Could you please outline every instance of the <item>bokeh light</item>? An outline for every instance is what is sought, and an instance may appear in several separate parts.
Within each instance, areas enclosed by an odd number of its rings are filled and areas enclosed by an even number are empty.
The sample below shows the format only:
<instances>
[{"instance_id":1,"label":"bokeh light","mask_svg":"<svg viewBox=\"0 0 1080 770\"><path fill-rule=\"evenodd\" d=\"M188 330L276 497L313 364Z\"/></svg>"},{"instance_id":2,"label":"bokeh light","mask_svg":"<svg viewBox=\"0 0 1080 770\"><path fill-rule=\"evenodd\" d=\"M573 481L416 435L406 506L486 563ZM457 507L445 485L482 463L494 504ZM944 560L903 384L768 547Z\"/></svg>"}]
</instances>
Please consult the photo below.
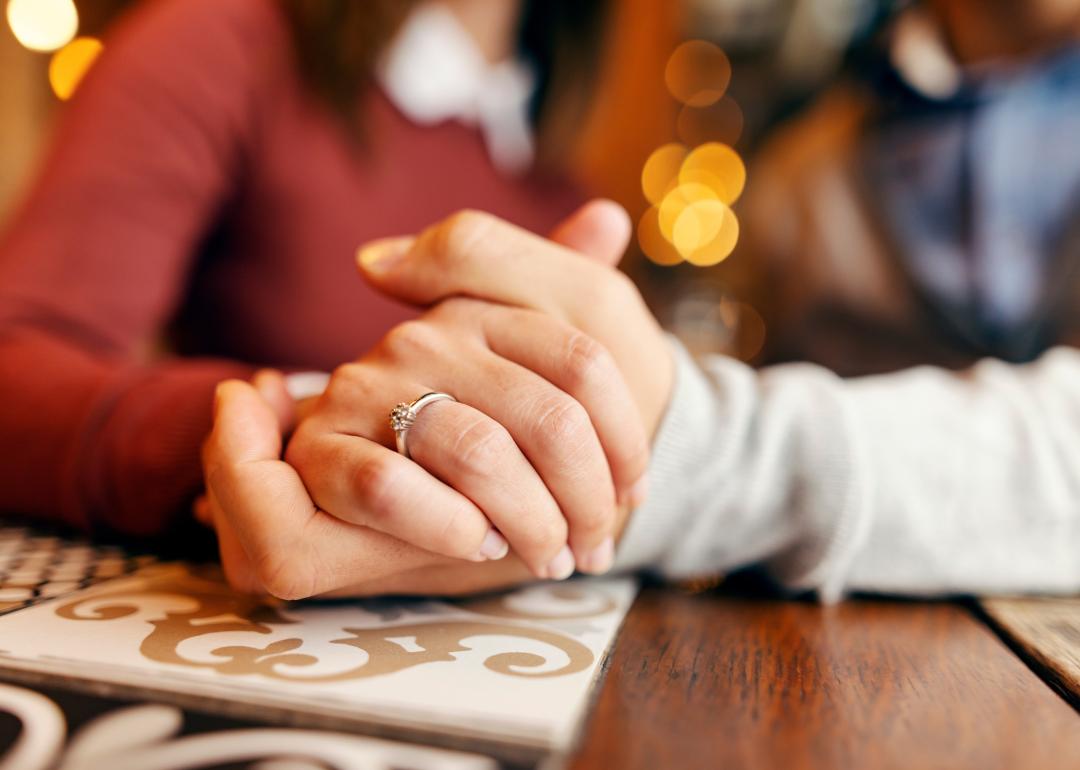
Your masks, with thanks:
<instances>
[{"instance_id":1,"label":"bokeh light","mask_svg":"<svg viewBox=\"0 0 1080 770\"><path fill-rule=\"evenodd\" d=\"M697 147L687 155L680 169L679 176L680 186L692 183L704 185L713 190L716 198L729 205L733 204L742 193L746 180L746 170L743 161L731 147L721 143L712 142Z\"/></svg>"},{"instance_id":2,"label":"bokeh light","mask_svg":"<svg viewBox=\"0 0 1080 770\"><path fill-rule=\"evenodd\" d=\"M710 266L721 262L733 252L739 238L740 224L731 207L741 195L746 183L746 166L732 146L740 138L744 123L743 113L733 99L725 96L731 77L731 65L723 51L715 45L701 40L690 40L679 45L669 58L665 71L665 82L672 95L683 103L676 126L681 141L662 145L651 154L642 168L641 183L644 196L652 204L638 222L637 235L640 248L650 260L659 265L674 265L685 261L697 266Z\"/></svg>"},{"instance_id":3,"label":"bokeh light","mask_svg":"<svg viewBox=\"0 0 1080 770\"><path fill-rule=\"evenodd\" d=\"M675 221L671 240L677 250L684 259L714 239L719 231L723 215L724 204L714 199L704 199L692 203L684 207Z\"/></svg>"},{"instance_id":4,"label":"bokeh light","mask_svg":"<svg viewBox=\"0 0 1080 770\"><path fill-rule=\"evenodd\" d=\"M701 277L692 282L685 282L673 302L668 325L694 356L730 353L733 348L734 331L726 325L719 309L726 300L727 292L725 287L705 277Z\"/></svg>"},{"instance_id":5,"label":"bokeh light","mask_svg":"<svg viewBox=\"0 0 1080 770\"><path fill-rule=\"evenodd\" d=\"M81 37L74 40L54 54L49 64L49 82L58 99L67 100L72 96L84 76L103 49L102 43L93 37Z\"/></svg>"},{"instance_id":6,"label":"bokeh light","mask_svg":"<svg viewBox=\"0 0 1080 770\"><path fill-rule=\"evenodd\" d=\"M680 293L671 310L669 326L694 355L724 354L750 363L761 354L767 340L767 328L763 317L753 306L734 297L728 285L713 274L713 279L701 278L686 286Z\"/></svg>"},{"instance_id":7,"label":"bokeh light","mask_svg":"<svg viewBox=\"0 0 1080 770\"><path fill-rule=\"evenodd\" d=\"M717 200L717 196L710 186L692 182L685 184L680 184L665 196L659 207L659 228L663 236L669 241L674 243L674 228L679 217L687 207L694 203L705 200Z\"/></svg>"},{"instance_id":8,"label":"bokeh light","mask_svg":"<svg viewBox=\"0 0 1080 770\"><path fill-rule=\"evenodd\" d=\"M661 232L659 224L659 210L658 206L652 206L644 214L639 221L637 231L638 242L643 252L650 261L661 266L670 266L678 264L683 261L682 257L670 241Z\"/></svg>"},{"instance_id":9,"label":"bokeh light","mask_svg":"<svg viewBox=\"0 0 1080 770\"><path fill-rule=\"evenodd\" d=\"M34 51L49 52L61 48L71 42L77 33L79 21L77 10L72 0L9 0L6 9L7 20L16 39L25 47Z\"/></svg>"},{"instance_id":10,"label":"bokeh light","mask_svg":"<svg viewBox=\"0 0 1080 770\"><path fill-rule=\"evenodd\" d=\"M731 67L728 58L718 46L703 40L690 40L679 45L668 60L665 71L665 82L670 93L677 99L685 104L696 107L702 107L715 103L724 95L731 78Z\"/></svg>"},{"instance_id":11,"label":"bokeh light","mask_svg":"<svg viewBox=\"0 0 1080 770\"><path fill-rule=\"evenodd\" d=\"M740 229L738 221L730 206L740 195L745 183L745 168L741 159L729 146L711 142L686 154L677 171L678 183L667 191L658 205L651 207L638 223L638 241L644 253L656 264L670 265L685 261L700 267L715 265L728 257L736 247ZM668 186L674 159L678 154L672 149L659 156L656 152L647 165L649 173L643 173L643 188L648 196L654 196L665 182ZM664 149L681 147L681 145L666 145Z\"/></svg>"},{"instance_id":12,"label":"bokeh light","mask_svg":"<svg viewBox=\"0 0 1080 770\"><path fill-rule=\"evenodd\" d=\"M700 267L712 266L726 259L734 249L739 237L739 223L731 208L721 201L714 199L704 199L693 202L684 208L675 222L672 241L677 251L687 262Z\"/></svg>"},{"instance_id":13,"label":"bokeh light","mask_svg":"<svg viewBox=\"0 0 1080 770\"><path fill-rule=\"evenodd\" d=\"M679 173L683 162L688 153L688 148L680 144L672 143L661 146L653 152L644 164L641 181L643 193L648 201L657 206L678 182Z\"/></svg>"},{"instance_id":14,"label":"bokeh light","mask_svg":"<svg viewBox=\"0 0 1080 770\"><path fill-rule=\"evenodd\" d=\"M713 104L703 107L683 106L677 117L676 130L679 139L688 146L694 146L710 142L718 142L734 146L741 137L744 127L744 114L736 101L727 95Z\"/></svg>"}]
</instances>

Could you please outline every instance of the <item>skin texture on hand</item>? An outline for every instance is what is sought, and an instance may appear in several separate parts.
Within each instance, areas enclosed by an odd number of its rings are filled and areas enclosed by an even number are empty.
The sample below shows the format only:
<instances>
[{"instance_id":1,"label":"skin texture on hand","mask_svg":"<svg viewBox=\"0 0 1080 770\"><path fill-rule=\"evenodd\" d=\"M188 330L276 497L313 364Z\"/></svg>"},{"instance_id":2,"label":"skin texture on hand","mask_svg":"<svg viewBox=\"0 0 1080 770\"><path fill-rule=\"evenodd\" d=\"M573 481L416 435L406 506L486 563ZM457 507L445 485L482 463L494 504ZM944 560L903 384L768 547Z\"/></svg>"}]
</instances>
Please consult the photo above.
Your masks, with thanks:
<instances>
[{"instance_id":1,"label":"skin texture on hand","mask_svg":"<svg viewBox=\"0 0 1080 770\"><path fill-rule=\"evenodd\" d=\"M294 470L275 457L283 434L294 428L294 413L280 373L262 370L250 384L231 380L218 387L215 428L206 445L204 462L208 480L208 494L197 502L195 516L217 531L224 570L231 585L241 591L295 599L317 594L332 597L398 594L459 595L517 585L535 578L528 568L514 553L499 561L473 563L440 556L365 527L354 527L316 509ZM279 523L296 538L295 543L270 540L264 527L274 531ZM614 527L616 539L628 521L629 508L620 505ZM320 564L314 576L299 567L305 564ZM258 560L248 557L249 552L266 554Z\"/></svg>"},{"instance_id":2,"label":"skin texture on hand","mask_svg":"<svg viewBox=\"0 0 1080 770\"><path fill-rule=\"evenodd\" d=\"M598 344L566 323L534 311L454 297L436 305L418 319L396 327L360 361L336 369L324 394L290 441L285 459L298 471L316 504L341 519L379 530L443 555L468 559L499 558L506 552L483 553L483 544L493 524L539 578L566 578L575 565L599 573L609 568L616 503L612 477L641 478L647 467L649 446L639 423L626 417L634 414L634 401L613 361ZM394 441L385 417L401 394L413 397L428 392L452 393L458 401L439 401L425 408L407 434L412 462L392 449ZM599 548L601 560L588 559Z\"/></svg>"},{"instance_id":3,"label":"skin texture on hand","mask_svg":"<svg viewBox=\"0 0 1080 770\"><path fill-rule=\"evenodd\" d=\"M565 387L589 407L587 411L608 462L613 499L603 531L617 536L644 493L646 452L633 450L633 438L611 432L635 406L641 418L641 441L656 430L671 388L671 361L661 333L632 284L611 267L625 247L630 228L625 213L612 203L591 203L556 232L561 246L482 214L465 211L411 239L380 243L375 251L393 257L375 270L369 249L360 260L365 275L382 290L412 302L434 305L429 333L448 317L453 338L467 337L465 319L490 318L482 337L488 342L503 328L515 330L539 323L533 340L573 339L571 346L528 344L503 354L556 381L560 367L573 375ZM282 434L292 429L295 418L279 375L263 373L253 383L228 382L219 388L214 432L206 444L205 461L208 495L199 515L217 528L227 575L236 587L295 599L316 594L365 595L392 593L458 594L515 584L544 573L535 560L529 569L515 555L478 564L430 552L393 536L393 525L332 515L314 503L304 468L332 467L343 456L291 449L307 435L347 437L353 427L342 423L359 402L370 410L369 380L416 365L408 355L431 355L435 346L450 345L449 337L423 338L414 331L398 332L365 370L357 364L330 389L324 410L317 404L290 444L289 463L281 460ZM444 410L439 420L419 420L410 435L410 446L421 465L438 466L437 450L427 457L438 423L469 434L467 406L438 402L424 411ZM627 391L621 402L611 372L621 373ZM507 457L510 444L504 441L486 458ZM505 334L503 344L512 348L520 334ZM585 484L595 501L599 485L595 479ZM554 450L549 442L530 462ZM589 383L607 383L589 395ZM566 349L576 351L567 369ZM385 432L380 438L384 447L393 440ZM448 418L456 408L458 423Z\"/></svg>"},{"instance_id":4,"label":"skin texture on hand","mask_svg":"<svg viewBox=\"0 0 1080 770\"><path fill-rule=\"evenodd\" d=\"M564 222L548 240L482 212L463 211L426 230L416 238L395 238L376 242L360 249L357 262L363 276L379 291L415 305L427 306L454 296L465 296L540 311L565 321L592 337L610 352L633 393L648 435L653 436L665 409L672 385L673 365L660 328L630 279L612 267L627 246L631 231L629 219L621 207L607 201L593 201Z\"/></svg>"}]
</instances>

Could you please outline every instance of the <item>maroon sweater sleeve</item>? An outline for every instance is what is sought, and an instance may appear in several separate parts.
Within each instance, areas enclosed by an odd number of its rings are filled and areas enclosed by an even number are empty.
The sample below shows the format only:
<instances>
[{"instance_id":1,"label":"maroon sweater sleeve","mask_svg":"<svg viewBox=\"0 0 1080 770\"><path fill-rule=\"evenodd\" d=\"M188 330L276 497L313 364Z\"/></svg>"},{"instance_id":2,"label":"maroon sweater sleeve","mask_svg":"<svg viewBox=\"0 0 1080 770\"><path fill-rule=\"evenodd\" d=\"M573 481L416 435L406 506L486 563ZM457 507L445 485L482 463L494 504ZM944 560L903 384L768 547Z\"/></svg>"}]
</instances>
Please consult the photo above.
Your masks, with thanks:
<instances>
[{"instance_id":1,"label":"maroon sweater sleeve","mask_svg":"<svg viewBox=\"0 0 1080 770\"><path fill-rule=\"evenodd\" d=\"M160 533L200 486L199 446L209 427L213 388L224 378L250 374L247 366L221 360L183 359L152 363L146 352L181 301L198 245L238 186L254 137L256 114L266 74L259 57L280 44L269 3L262 0L159 0L146 4L118 28L64 116L40 176L0 247L0 510L141 535Z\"/></svg>"}]
</instances>

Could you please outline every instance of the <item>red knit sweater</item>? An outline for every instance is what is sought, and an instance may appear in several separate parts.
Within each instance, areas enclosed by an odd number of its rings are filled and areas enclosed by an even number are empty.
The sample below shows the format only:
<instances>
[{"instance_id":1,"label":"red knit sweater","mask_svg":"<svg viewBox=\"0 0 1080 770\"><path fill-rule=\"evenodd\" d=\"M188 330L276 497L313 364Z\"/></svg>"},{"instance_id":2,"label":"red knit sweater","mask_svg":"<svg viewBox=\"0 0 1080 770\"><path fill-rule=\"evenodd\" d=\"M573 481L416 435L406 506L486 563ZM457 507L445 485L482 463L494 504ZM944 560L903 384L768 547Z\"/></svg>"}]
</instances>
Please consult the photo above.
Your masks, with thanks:
<instances>
[{"instance_id":1,"label":"red knit sweater","mask_svg":"<svg viewBox=\"0 0 1080 770\"><path fill-rule=\"evenodd\" d=\"M200 488L199 447L209 427L212 390L223 377L247 376L255 365L328 369L363 353L410 311L371 292L356 274L352 255L359 244L375 237L413 232L462 207L482 208L541 232L570 211L577 199L568 185L536 179L508 180L493 171L478 133L454 123L426 129L411 124L377 91L359 106L367 131L361 148L350 142L337 119L313 100L298 79L283 23L271 0L159 0L145 4L117 28L62 119L39 177L0 246L0 510L137 534L158 533Z\"/></svg>"}]
</instances>

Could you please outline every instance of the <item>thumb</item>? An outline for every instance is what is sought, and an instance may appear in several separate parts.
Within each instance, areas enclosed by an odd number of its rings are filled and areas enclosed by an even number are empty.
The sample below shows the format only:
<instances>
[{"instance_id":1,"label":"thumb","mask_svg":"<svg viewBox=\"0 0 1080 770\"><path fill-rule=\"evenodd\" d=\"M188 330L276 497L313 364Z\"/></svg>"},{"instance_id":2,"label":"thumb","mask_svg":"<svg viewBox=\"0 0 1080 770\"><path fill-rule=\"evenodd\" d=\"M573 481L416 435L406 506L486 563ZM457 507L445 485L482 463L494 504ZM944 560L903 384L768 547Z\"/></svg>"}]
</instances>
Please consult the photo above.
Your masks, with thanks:
<instances>
[{"instance_id":1,"label":"thumb","mask_svg":"<svg viewBox=\"0 0 1080 770\"><path fill-rule=\"evenodd\" d=\"M629 244L633 226L628 214L619 204L607 199L595 199L585 204L555 228L551 235L551 240L583 254L593 260L609 266L617 265Z\"/></svg>"},{"instance_id":2,"label":"thumb","mask_svg":"<svg viewBox=\"0 0 1080 770\"><path fill-rule=\"evenodd\" d=\"M282 441L279 417L273 408L256 388L240 380L225 380L217 386L214 405L214 427L204 449L207 471L217 466L234 465L270 459L277 460L281 455Z\"/></svg>"}]
</instances>

